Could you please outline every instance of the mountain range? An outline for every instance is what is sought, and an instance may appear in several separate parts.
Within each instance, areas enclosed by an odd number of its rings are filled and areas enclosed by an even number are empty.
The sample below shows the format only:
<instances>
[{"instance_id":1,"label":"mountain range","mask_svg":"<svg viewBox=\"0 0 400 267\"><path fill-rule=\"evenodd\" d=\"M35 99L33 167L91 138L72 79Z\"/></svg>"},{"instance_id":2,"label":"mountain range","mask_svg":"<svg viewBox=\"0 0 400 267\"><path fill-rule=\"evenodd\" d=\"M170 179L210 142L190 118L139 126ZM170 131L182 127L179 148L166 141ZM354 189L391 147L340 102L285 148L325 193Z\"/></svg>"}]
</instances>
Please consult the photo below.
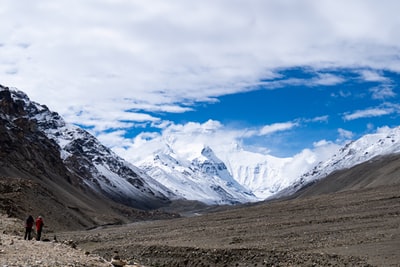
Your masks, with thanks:
<instances>
[{"instance_id":1,"label":"mountain range","mask_svg":"<svg viewBox=\"0 0 400 267\"><path fill-rule=\"evenodd\" d=\"M168 217L173 215L154 212L155 209L168 205L176 197L173 193L156 181L118 156L109 149L101 144L96 138L83 129L67 123L56 113L51 111L45 106L30 101L27 95L20 91L0 86L0 179L0 209L4 211L9 215L23 218L28 214L42 214L53 227L68 228L77 228L110 223L121 223L140 218Z\"/></svg>"},{"instance_id":2,"label":"mountain range","mask_svg":"<svg viewBox=\"0 0 400 267\"><path fill-rule=\"evenodd\" d=\"M326 160L317 161L292 158L279 158L247 151L235 143L225 154L205 144L193 144L185 148L184 153L172 142L164 142L150 155L142 155L137 162L128 162L102 144L89 132L75 125L65 122L59 114L49 110L46 106L31 101L26 94L16 89L0 86L0 190L3 194L0 198L0 209L4 210L10 215L19 216L31 212L41 213L49 217L64 209L65 228L87 227L107 223L119 223L139 218L158 217L163 218L176 215L163 212L159 209L184 201L195 201L209 205L222 205L261 201L272 197L293 195L312 184L328 176L386 156L397 155L400 151L400 128L382 129L377 133L368 135L347 144Z\"/></svg>"},{"instance_id":3,"label":"mountain range","mask_svg":"<svg viewBox=\"0 0 400 267\"><path fill-rule=\"evenodd\" d=\"M397 154L400 152L400 127L395 128L382 128L376 133L366 135L339 148L332 154L325 155L326 159L309 150L305 150L299 156L280 158L244 150L240 145L234 144L228 149L215 149L216 152L205 144L195 143L184 146L175 142L173 138L165 138L164 143L158 143L158 149L153 150L152 154L133 163L140 168L182 197L205 202L209 204L224 204L235 203L230 196L222 198L209 192L205 195L204 187L219 185L239 202L250 202L290 195L311 183L321 179L338 170L345 170L362 163L367 162L381 156ZM238 197L237 192L245 193ZM217 172L218 166L223 171ZM224 184L229 186L224 188Z\"/></svg>"}]
</instances>

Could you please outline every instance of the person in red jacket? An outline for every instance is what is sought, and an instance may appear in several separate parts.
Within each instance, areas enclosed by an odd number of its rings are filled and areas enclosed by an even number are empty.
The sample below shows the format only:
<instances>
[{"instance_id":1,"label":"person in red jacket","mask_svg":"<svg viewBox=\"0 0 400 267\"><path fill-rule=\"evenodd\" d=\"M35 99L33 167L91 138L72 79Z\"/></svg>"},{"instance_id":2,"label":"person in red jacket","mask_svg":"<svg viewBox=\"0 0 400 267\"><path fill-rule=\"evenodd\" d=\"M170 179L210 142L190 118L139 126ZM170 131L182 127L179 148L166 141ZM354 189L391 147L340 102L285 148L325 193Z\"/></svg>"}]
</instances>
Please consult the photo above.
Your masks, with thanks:
<instances>
[{"instance_id":1,"label":"person in red jacket","mask_svg":"<svg viewBox=\"0 0 400 267\"><path fill-rule=\"evenodd\" d=\"M42 230L44 225L43 220L41 216L38 216L37 220L36 218L36 233L37 231L36 240L39 241L40 241L41 237Z\"/></svg>"},{"instance_id":2,"label":"person in red jacket","mask_svg":"<svg viewBox=\"0 0 400 267\"><path fill-rule=\"evenodd\" d=\"M27 239L30 240L32 239L31 235L32 229L34 223L34 219L30 214L26 220L25 225L25 234L24 239L27 240Z\"/></svg>"}]
</instances>

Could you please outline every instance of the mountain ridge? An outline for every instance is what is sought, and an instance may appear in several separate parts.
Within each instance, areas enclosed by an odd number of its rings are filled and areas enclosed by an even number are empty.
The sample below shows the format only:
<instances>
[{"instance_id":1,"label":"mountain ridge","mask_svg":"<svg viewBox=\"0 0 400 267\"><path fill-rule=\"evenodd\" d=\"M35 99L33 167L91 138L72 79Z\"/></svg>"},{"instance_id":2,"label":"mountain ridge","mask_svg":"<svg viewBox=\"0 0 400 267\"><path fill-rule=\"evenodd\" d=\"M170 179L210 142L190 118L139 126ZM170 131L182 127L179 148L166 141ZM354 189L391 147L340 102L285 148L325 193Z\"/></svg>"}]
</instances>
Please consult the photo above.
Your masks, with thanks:
<instances>
[{"instance_id":1,"label":"mountain ridge","mask_svg":"<svg viewBox=\"0 0 400 267\"><path fill-rule=\"evenodd\" d=\"M361 164L367 164L381 159L387 157L396 157L400 152L400 127L396 127L394 128L386 128L382 129L376 133L366 135L354 141L349 142L328 160L317 164L314 168L300 176L298 180L291 186L279 193L280 195L284 194L289 195L312 183L329 177L336 172L344 172L353 168ZM347 176L349 180L351 178Z\"/></svg>"},{"instance_id":2,"label":"mountain ridge","mask_svg":"<svg viewBox=\"0 0 400 267\"><path fill-rule=\"evenodd\" d=\"M214 153L209 147L204 146L199 154L191 159L184 160L176 156L175 152L170 148L169 153L157 153L152 157L142 162L139 166L147 173L165 185L184 198L191 200L198 200L212 205L219 204L236 204L251 201L255 201L256 197L248 190L238 183L228 172L226 166Z\"/></svg>"},{"instance_id":3,"label":"mountain ridge","mask_svg":"<svg viewBox=\"0 0 400 267\"><path fill-rule=\"evenodd\" d=\"M20 91L14 90L10 92L13 99L17 102L23 102L27 117L36 120L37 130L43 133L58 146L61 158L69 171L80 177L83 184L80 186L87 186L112 198L125 204L129 204L135 207L135 203L128 203L131 198L139 202L137 208L155 208L148 202L156 202L151 198L156 197L160 202L169 200L168 196L174 197L168 190L149 177L144 174L138 169L118 156L108 148L103 145L93 136L86 131L74 125L66 123L57 112L52 112L45 106L37 104L29 100L28 96ZM150 183L155 187L161 191L153 190ZM140 195L144 200L139 199L134 195ZM140 176L146 176L144 179Z\"/></svg>"},{"instance_id":4,"label":"mountain ridge","mask_svg":"<svg viewBox=\"0 0 400 267\"><path fill-rule=\"evenodd\" d=\"M236 144L232 148L214 152L215 156L224 164L231 177L248 191L255 195L258 201L292 194L298 190L317 180L323 179L333 172L348 169L377 157L395 154L400 152L400 127L391 128L385 127L379 129L376 133L368 134L348 143L332 152L321 157L321 153L316 153L308 149L303 150L300 154L286 158L279 158L268 155L247 151ZM172 173L179 168L183 173L186 165L180 163L179 159L184 158L186 154L192 156L186 158L190 165L195 159L194 155L198 155L201 148L207 146L209 150L215 151L206 144L194 143L186 146L168 141L164 145L169 148L165 150L159 150L153 153L157 159L164 158L174 158L173 163L163 165L163 173L150 156L140 161L133 162L151 175L157 174L168 177ZM188 151L190 145L194 147L193 151ZM251 202L255 199L248 198L247 202ZM167 140L174 140L174 138L163 138ZM202 200L193 196L193 200ZM178 151L184 146L183 152ZM168 181L164 184L168 187Z\"/></svg>"},{"instance_id":5,"label":"mountain ridge","mask_svg":"<svg viewBox=\"0 0 400 267\"><path fill-rule=\"evenodd\" d=\"M0 130L2 153L0 160L0 175L17 179L33 176L40 185L44 178L58 181L51 186L61 192L63 185L79 195L86 194L95 198L108 199L114 203L143 210L151 210L168 206L173 201L198 201L211 205L227 205L260 201L273 197L293 194L302 188L335 172L351 168L376 157L400 153L400 128L382 128L377 133L364 136L347 144L326 160L317 157L312 150L303 150L302 155L288 158L280 158L248 151L235 144L226 152L221 154L221 150L216 151L208 145L194 142L186 146L177 146L174 142L175 138L170 138L168 142L159 145L152 155L143 155L142 160L130 163L99 142L93 135L75 125L66 123L58 113L50 111L46 106L30 101L26 94L18 90L1 86L0 90L1 126ZM78 200L81 204L86 201Z\"/></svg>"},{"instance_id":6,"label":"mountain ridge","mask_svg":"<svg viewBox=\"0 0 400 267\"><path fill-rule=\"evenodd\" d=\"M96 174L104 175L99 172L92 174L88 172L96 167L91 157L90 150L85 154L83 150L90 147L83 144L72 145L76 150L62 150L60 144L46 134L43 129L58 129L64 122L57 113L51 112L44 106L31 102L23 92L0 86L0 176L0 208L10 216L23 218L29 214L41 214L53 228L62 229L76 229L111 223L119 223L146 218L169 217L176 215L159 212L147 212L142 210L154 209L169 204L171 199L152 188L141 189L148 184L143 181L143 187L140 181L145 179L129 169L130 165L119 159L108 149L102 146L103 152L110 156L98 160L97 164L107 163L110 171L120 171L126 177L111 177L116 180L123 181L125 185L129 185L142 195L139 197L123 192L119 195L120 199L107 195L103 185L99 181L99 187L95 189L96 183L85 179L95 178ZM81 134L87 135L85 131L73 128ZM107 173L103 177L105 183L108 178ZM116 190L110 181L109 188ZM55 130L54 135L62 134ZM86 138L94 142L95 138ZM137 179L129 182L128 178ZM40 119L41 115L48 119ZM134 183L139 183L136 188ZM67 146L69 142L63 142ZM73 156L72 160L66 161Z\"/></svg>"}]
</instances>

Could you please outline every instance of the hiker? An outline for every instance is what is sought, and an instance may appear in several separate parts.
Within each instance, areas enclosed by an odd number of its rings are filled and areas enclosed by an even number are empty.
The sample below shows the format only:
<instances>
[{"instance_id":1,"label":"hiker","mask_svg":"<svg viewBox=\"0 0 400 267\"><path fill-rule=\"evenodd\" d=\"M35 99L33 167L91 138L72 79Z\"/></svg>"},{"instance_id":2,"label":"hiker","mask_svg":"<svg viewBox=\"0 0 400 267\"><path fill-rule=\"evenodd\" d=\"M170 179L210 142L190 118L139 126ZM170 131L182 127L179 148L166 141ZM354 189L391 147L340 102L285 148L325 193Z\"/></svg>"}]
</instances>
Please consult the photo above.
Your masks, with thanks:
<instances>
[{"instance_id":1,"label":"hiker","mask_svg":"<svg viewBox=\"0 0 400 267\"><path fill-rule=\"evenodd\" d=\"M42 229L44 225L43 220L41 216L37 216L39 217L36 220L36 233L37 231L36 240L40 242L41 236Z\"/></svg>"},{"instance_id":2,"label":"hiker","mask_svg":"<svg viewBox=\"0 0 400 267\"><path fill-rule=\"evenodd\" d=\"M24 240L30 240L32 239L31 232L32 234L32 229L34 222L34 218L30 215L29 215L26 220L25 225L25 231Z\"/></svg>"}]
</instances>

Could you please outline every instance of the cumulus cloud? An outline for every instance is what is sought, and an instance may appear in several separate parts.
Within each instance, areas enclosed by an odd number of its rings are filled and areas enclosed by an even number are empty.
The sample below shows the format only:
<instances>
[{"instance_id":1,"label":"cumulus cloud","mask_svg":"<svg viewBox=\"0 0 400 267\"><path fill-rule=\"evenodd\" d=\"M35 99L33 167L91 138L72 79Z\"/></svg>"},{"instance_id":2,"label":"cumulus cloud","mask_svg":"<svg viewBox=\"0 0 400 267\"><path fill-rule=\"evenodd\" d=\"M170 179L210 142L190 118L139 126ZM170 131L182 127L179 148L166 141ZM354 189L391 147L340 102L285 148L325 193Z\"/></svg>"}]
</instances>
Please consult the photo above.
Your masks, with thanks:
<instances>
[{"instance_id":1,"label":"cumulus cloud","mask_svg":"<svg viewBox=\"0 0 400 267\"><path fill-rule=\"evenodd\" d=\"M244 145L246 138L252 138L246 132L251 131L254 133L262 132L263 127L256 129L233 129L216 120L209 120L203 123L197 123L191 122L183 124L172 124L158 133L154 133L143 132L139 134L131 139L124 138L122 132L99 135L99 139L110 146L117 153L129 161L135 163L139 162L144 159L157 153L174 151L176 157L181 157L185 160L197 157L204 146L210 146L218 156L225 157L234 151L242 150L251 151L263 155L269 155L268 147L264 147L264 150L259 149L255 150ZM326 159L339 149L339 145L327 140L321 140L314 143L312 148L303 150L293 155L291 163L285 168L293 174L295 171L304 170L319 161ZM281 127L273 126L275 131L282 131L291 127L283 127L283 122Z\"/></svg>"},{"instance_id":2,"label":"cumulus cloud","mask_svg":"<svg viewBox=\"0 0 400 267\"><path fill-rule=\"evenodd\" d=\"M268 1L255 0L243 2L226 0L193 2L181 0L166 1L158 0L145 1L71 0L52 1L4 0L0 9L2 20L8 22L0 24L0 68L1 82L6 85L15 86L27 92L33 100L43 103L62 114L70 121L89 124L100 129L117 126L111 124L107 125L99 122L110 120L108 116L111 110L126 114L130 120L141 123L147 117L130 114L132 110L139 114L151 111L172 112L185 112L197 101L213 102L216 97L254 88L262 78L276 77L277 69L295 66L309 66L316 69L325 68L362 66L377 69L383 68L400 72L400 65L397 58L400 41L400 36L396 34L400 25L400 18L396 12L400 9L400 2L396 0L380 2L367 0L345 1L306 1L296 2L284 0ZM339 84L343 78L330 74L321 74L310 83L322 85ZM363 71L366 80L383 80L379 73ZM87 118L71 111L71 109L90 112ZM147 120L152 121L159 119L149 116ZM305 81L290 80L293 83Z\"/></svg>"},{"instance_id":3,"label":"cumulus cloud","mask_svg":"<svg viewBox=\"0 0 400 267\"><path fill-rule=\"evenodd\" d=\"M314 143L313 148L305 149L294 155L291 159L286 165L283 171L283 177L294 178L298 178L299 175L308 171L314 166L320 162L322 162L330 158L333 154L337 153L337 151L341 147L333 142L329 141L323 139Z\"/></svg>"},{"instance_id":4,"label":"cumulus cloud","mask_svg":"<svg viewBox=\"0 0 400 267\"><path fill-rule=\"evenodd\" d=\"M183 124L171 124L158 133L151 133L143 132L131 139L123 138L123 134L119 135L119 143L112 143L116 136L110 138L105 135L100 136L100 140L108 144L115 151L120 155L132 162L138 161L156 152L170 149L170 147L174 147L174 151L180 155L189 158L191 157L187 154L194 151L194 147L199 146L198 152L201 151L203 145L207 145L222 150L229 149L233 144L242 142L244 129L238 130L229 128L223 125L219 121L209 120L203 123L191 122Z\"/></svg>"}]
</instances>

